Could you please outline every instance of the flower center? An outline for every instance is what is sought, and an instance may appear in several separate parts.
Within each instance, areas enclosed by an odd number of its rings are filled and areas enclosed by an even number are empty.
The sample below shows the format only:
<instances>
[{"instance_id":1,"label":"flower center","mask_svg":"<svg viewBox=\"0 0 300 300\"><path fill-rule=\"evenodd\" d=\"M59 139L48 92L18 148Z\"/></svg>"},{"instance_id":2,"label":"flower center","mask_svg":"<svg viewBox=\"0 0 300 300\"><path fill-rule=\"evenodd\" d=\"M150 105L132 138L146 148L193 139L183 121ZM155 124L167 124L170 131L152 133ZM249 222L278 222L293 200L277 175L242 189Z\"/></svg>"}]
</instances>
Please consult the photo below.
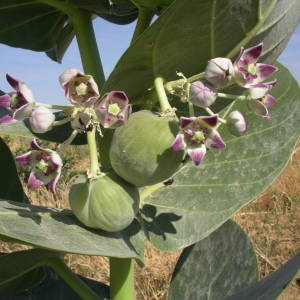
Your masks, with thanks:
<instances>
[{"instance_id":1,"label":"flower center","mask_svg":"<svg viewBox=\"0 0 300 300\"><path fill-rule=\"evenodd\" d=\"M251 75L256 75L256 71L257 72L255 64L249 64L247 67L247 72Z\"/></svg>"},{"instance_id":2,"label":"flower center","mask_svg":"<svg viewBox=\"0 0 300 300\"><path fill-rule=\"evenodd\" d=\"M45 174L47 173L48 169L48 163L46 162L42 159L37 163L36 168L43 172Z\"/></svg>"},{"instance_id":3,"label":"flower center","mask_svg":"<svg viewBox=\"0 0 300 300\"><path fill-rule=\"evenodd\" d=\"M194 134L193 139L196 143L201 143L204 139L205 141L205 137L203 132L201 131L196 131Z\"/></svg>"},{"instance_id":4,"label":"flower center","mask_svg":"<svg viewBox=\"0 0 300 300\"><path fill-rule=\"evenodd\" d=\"M88 86L84 83L83 82L81 83L77 86L75 88L77 95L80 96L87 94L88 90Z\"/></svg>"},{"instance_id":5,"label":"flower center","mask_svg":"<svg viewBox=\"0 0 300 300\"><path fill-rule=\"evenodd\" d=\"M115 104L110 104L108 107L108 113L114 116L116 116L120 113L121 109L119 108L118 104L114 103Z\"/></svg>"}]
</instances>

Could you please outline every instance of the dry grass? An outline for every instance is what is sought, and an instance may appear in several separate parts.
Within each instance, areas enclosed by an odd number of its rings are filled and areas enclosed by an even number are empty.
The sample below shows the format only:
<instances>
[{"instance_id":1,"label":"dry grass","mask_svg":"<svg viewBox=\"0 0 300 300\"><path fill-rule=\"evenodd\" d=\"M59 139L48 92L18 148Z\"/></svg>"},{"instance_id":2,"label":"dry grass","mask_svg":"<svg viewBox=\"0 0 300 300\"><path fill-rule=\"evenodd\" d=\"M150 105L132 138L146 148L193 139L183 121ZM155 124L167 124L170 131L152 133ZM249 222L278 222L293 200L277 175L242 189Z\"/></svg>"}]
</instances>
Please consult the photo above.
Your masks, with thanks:
<instances>
[{"instance_id":1,"label":"dry grass","mask_svg":"<svg viewBox=\"0 0 300 300\"><path fill-rule=\"evenodd\" d=\"M238 212L233 219L240 224L252 239L259 259L260 270L263 277L271 273L300 250L300 225L299 221L300 209L300 146L295 151L293 157L285 170L276 180L261 196ZM136 267L136 288L138 300L163 300L167 298L167 292L172 272L181 251L166 253L158 251L149 244L146 244L145 268ZM88 277L105 283L109 283L109 272L108 259L103 257L75 255L68 254L65 258L68 265L76 272ZM24 185L27 194L34 204L62 208L68 207L67 194L68 186L72 177L71 173L60 182L58 193L55 197L44 188L29 192ZM78 171L87 170L88 162L84 155L84 148L79 151L72 148L67 151L70 157L76 158L69 167ZM280 300L293 300L300 299L299 280L293 282L280 297ZM21 245L0 242L0 252L9 252L29 248ZM9 141L12 147L16 152L20 147L20 141Z\"/></svg>"}]
</instances>

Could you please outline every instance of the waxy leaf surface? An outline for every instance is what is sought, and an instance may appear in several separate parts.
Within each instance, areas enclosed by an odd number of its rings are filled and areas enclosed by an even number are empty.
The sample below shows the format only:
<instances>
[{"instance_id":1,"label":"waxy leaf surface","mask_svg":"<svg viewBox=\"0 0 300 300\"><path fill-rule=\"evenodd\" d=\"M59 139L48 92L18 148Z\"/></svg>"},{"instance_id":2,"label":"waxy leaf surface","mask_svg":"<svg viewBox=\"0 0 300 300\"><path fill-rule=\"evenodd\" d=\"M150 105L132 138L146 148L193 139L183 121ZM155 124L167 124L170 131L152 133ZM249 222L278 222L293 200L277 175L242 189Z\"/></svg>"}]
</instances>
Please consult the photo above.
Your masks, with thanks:
<instances>
[{"instance_id":1,"label":"waxy leaf surface","mask_svg":"<svg viewBox=\"0 0 300 300\"><path fill-rule=\"evenodd\" d=\"M298 140L300 132L300 92L298 84L283 66L279 65L280 70L276 75L279 83L272 89L272 95L277 98L277 103L269 109L274 117L270 120L248 113L249 129L243 137L235 137L229 134L225 127L221 127L220 132L226 143L226 149L211 150L207 153L203 163L197 168L188 162L173 178L173 183L169 185L159 184L144 190L141 197L143 204L142 212L144 217L144 228L151 241L158 249L170 251L188 246L204 238L221 225L232 215L256 197L272 183L286 165ZM245 103L235 104L233 109L239 109L247 113L247 107Z\"/></svg>"},{"instance_id":2,"label":"waxy leaf surface","mask_svg":"<svg viewBox=\"0 0 300 300\"><path fill-rule=\"evenodd\" d=\"M300 270L300 252L292 258L277 270L270 275L259 282L251 285L251 286L244 289L240 292L232 296L225 298L225 300L241 300L239 299L248 300L273 300L278 299L278 297Z\"/></svg>"},{"instance_id":3,"label":"waxy leaf surface","mask_svg":"<svg viewBox=\"0 0 300 300\"><path fill-rule=\"evenodd\" d=\"M209 236L201 241L185 249L178 260L171 282L169 293L169 300L185 299L194 300L221 299L235 293L258 280L258 269L255 251L247 235L238 225L231 221L228 221Z\"/></svg>"},{"instance_id":4,"label":"waxy leaf surface","mask_svg":"<svg viewBox=\"0 0 300 300\"><path fill-rule=\"evenodd\" d=\"M242 46L247 46L264 41L264 52L266 61L273 62L279 55L299 21L300 2L296 0L252 0L248 1L240 0L229 1L217 0L177 0L168 7L164 12L129 48L121 58L105 85L104 90L124 90L131 100L142 98L152 86L155 77L160 76L167 81L179 79L175 72L181 72L187 77L203 72L208 60L215 57L228 57L233 58L237 56Z\"/></svg>"},{"instance_id":5,"label":"waxy leaf surface","mask_svg":"<svg viewBox=\"0 0 300 300\"><path fill-rule=\"evenodd\" d=\"M109 233L98 230L92 230L82 226L73 215L71 211L22 204L3 200L0 203L0 235L11 238L17 241L48 249L64 252L92 255L98 255L118 257L129 257L141 259L143 253L144 237L140 230L140 226L136 221L123 231L115 233Z\"/></svg>"}]
</instances>

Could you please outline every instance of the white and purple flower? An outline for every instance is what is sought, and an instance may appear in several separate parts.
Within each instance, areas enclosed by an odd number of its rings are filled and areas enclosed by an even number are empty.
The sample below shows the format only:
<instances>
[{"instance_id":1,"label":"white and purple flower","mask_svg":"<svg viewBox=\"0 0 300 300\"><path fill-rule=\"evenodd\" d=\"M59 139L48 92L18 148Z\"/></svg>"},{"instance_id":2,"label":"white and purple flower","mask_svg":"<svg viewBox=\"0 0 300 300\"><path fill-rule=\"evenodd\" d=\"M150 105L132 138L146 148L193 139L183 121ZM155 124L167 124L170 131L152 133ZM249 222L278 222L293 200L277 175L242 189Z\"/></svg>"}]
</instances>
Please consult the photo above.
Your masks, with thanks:
<instances>
[{"instance_id":1,"label":"white and purple flower","mask_svg":"<svg viewBox=\"0 0 300 300\"><path fill-rule=\"evenodd\" d=\"M188 155L196 166L201 163L208 149L215 148L223 148L226 146L222 138L218 132L215 128L218 122L218 115L216 114L211 116L191 117L180 117L180 130L171 146L172 149L176 151L185 150Z\"/></svg>"},{"instance_id":2,"label":"white and purple flower","mask_svg":"<svg viewBox=\"0 0 300 300\"><path fill-rule=\"evenodd\" d=\"M94 108L98 119L101 125L105 128L116 128L125 124L130 116L132 109L130 104L128 104L128 99L125 93L121 91L111 91L111 92L104 94L95 104Z\"/></svg>"},{"instance_id":3,"label":"white and purple flower","mask_svg":"<svg viewBox=\"0 0 300 300\"><path fill-rule=\"evenodd\" d=\"M236 83L246 88L251 86L251 85L259 83L263 81L268 77L278 70L278 68L272 65L257 62L261 55L263 47L263 43L258 44L258 45L245 49L242 47L239 55L233 65L234 67L234 79Z\"/></svg>"},{"instance_id":4,"label":"white and purple flower","mask_svg":"<svg viewBox=\"0 0 300 300\"><path fill-rule=\"evenodd\" d=\"M62 161L58 153L52 150L44 148L38 145L35 139L31 141L31 146L32 150L26 153L16 157L16 161L22 165L31 167L32 169L29 176L27 184L28 188L33 189L45 185L52 193L56 193L56 185L61 173Z\"/></svg>"},{"instance_id":5,"label":"white and purple flower","mask_svg":"<svg viewBox=\"0 0 300 300\"><path fill-rule=\"evenodd\" d=\"M250 87L252 88L247 89L247 104L251 111L258 115L271 119L272 117L268 109L270 107L276 103L276 101L275 97L270 94L269 93L269 92L273 87L276 84L277 80L273 80L272 82L262 83L255 84Z\"/></svg>"},{"instance_id":6,"label":"white and purple flower","mask_svg":"<svg viewBox=\"0 0 300 300\"><path fill-rule=\"evenodd\" d=\"M8 114L0 119L0 124L23 120L31 115L35 100L32 92L26 85L26 84L18 80L11 76L11 75L7 74L6 77L8 82L16 91L0 96L0 106L8 110Z\"/></svg>"},{"instance_id":7,"label":"white and purple flower","mask_svg":"<svg viewBox=\"0 0 300 300\"><path fill-rule=\"evenodd\" d=\"M62 86L65 91L65 95L68 100L73 104L77 106L86 107L91 106L93 103L99 96L98 86L91 75L87 75L82 73L76 69L67 69L60 75L59 80Z\"/></svg>"}]
</instances>

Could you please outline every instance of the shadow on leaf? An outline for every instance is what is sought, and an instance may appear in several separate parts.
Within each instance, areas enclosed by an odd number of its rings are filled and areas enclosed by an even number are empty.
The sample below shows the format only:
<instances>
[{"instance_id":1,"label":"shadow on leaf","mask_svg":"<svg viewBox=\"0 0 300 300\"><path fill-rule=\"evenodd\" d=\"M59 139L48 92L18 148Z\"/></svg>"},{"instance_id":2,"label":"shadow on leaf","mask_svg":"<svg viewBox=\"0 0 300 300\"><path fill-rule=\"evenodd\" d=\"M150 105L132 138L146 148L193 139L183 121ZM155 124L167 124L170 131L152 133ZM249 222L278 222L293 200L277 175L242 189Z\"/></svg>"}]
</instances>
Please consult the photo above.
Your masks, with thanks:
<instances>
[{"instance_id":1,"label":"shadow on leaf","mask_svg":"<svg viewBox=\"0 0 300 300\"><path fill-rule=\"evenodd\" d=\"M166 233L175 234L177 233L175 226L171 223L178 221L183 217L172 213L165 213L157 214L157 209L155 206L147 204L148 205L144 205L141 211L143 225L147 236L147 232L150 231L157 235L162 236L163 239L166 240Z\"/></svg>"}]
</instances>

